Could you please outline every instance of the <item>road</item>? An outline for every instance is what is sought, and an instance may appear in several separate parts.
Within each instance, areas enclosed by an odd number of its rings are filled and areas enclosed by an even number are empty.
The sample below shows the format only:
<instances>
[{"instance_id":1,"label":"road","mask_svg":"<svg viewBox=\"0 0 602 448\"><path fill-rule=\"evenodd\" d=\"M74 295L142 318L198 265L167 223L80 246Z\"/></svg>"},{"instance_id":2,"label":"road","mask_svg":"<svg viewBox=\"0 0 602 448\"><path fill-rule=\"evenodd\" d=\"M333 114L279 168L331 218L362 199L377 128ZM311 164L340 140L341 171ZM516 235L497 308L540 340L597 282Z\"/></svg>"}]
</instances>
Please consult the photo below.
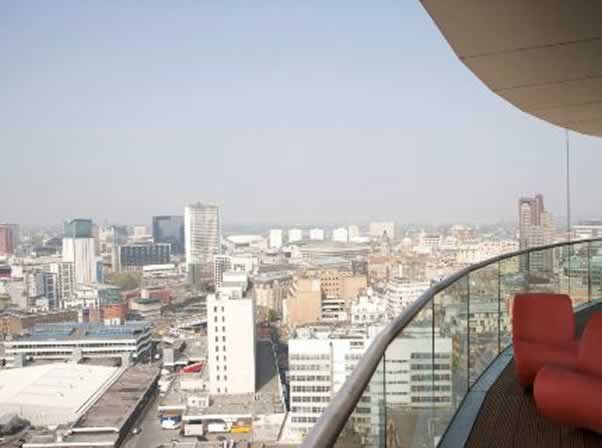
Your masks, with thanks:
<instances>
[{"instance_id":1,"label":"road","mask_svg":"<svg viewBox=\"0 0 602 448\"><path fill-rule=\"evenodd\" d=\"M141 431L138 435L129 434L127 438L122 445L123 448L155 448L164 444L171 447L171 441L179 438L179 430L166 430L161 427L158 415L158 406L160 401L159 394L156 394L138 418L135 427L140 427Z\"/></svg>"}]
</instances>

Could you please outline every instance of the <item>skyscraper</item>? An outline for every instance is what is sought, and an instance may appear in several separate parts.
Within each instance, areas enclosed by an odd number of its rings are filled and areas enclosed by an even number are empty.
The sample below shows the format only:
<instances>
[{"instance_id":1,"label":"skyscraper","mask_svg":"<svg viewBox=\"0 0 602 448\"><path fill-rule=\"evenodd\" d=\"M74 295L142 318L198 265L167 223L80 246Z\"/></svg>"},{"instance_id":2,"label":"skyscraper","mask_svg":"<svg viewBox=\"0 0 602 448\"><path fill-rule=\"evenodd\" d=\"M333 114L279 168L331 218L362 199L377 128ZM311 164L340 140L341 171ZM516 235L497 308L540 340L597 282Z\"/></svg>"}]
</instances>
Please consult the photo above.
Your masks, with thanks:
<instances>
[{"instance_id":1,"label":"skyscraper","mask_svg":"<svg viewBox=\"0 0 602 448\"><path fill-rule=\"evenodd\" d=\"M519 199L518 207L519 229L519 249L525 249L548 244L553 242L553 222L551 214L545 211L543 195L538 194L533 197L523 197ZM534 253L529 257L529 269L532 271L538 271L551 270L553 261L551 250L542 252ZM521 257L521 268L525 269L527 265L525 260Z\"/></svg>"},{"instance_id":2,"label":"skyscraper","mask_svg":"<svg viewBox=\"0 0 602 448\"><path fill-rule=\"evenodd\" d=\"M256 390L256 364L255 304L253 299L243 297L235 298L225 294L218 293L207 295L207 319L210 390L210 394L253 394Z\"/></svg>"},{"instance_id":3,"label":"skyscraper","mask_svg":"<svg viewBox=\"0 0 602 448\"><path fill-rule=\"evenodd\" d=\"M278 229L271 229L269 235L269 246L270 248L274 248L276 249L281 247L283 242L283 237L282 230Z\"/></svg>"},{"instance_id":4,"label":"skyscraper","mask_svg":"<svg viewBox=\"0 0 602 448\"><path fill-rule=\"evenodd\" d=\"M1 224L0 227L0 256L12 255L14 253L15 249L14 241L13 232L12 228L8 225Z\"/></svg>"},{"instance_id":5,"label":"skyscraper","mask_svg":"<svg viewBox=\"0 0 602 448\"><path fill-rule=\"evenodd\" d=\"M153 241L156 243L167 243L171 244L171 253L179 255L184 254L185 250L185 241L184 218L183 216L156 216L152 218L152 231Z\"/></svg>"},{"instance_id":6,"label":"skyscraper","mask_svg":"<svg viewBox=\"0 0 602 448\"><path fill-rule=\"evenodd\" d=\"M533 197L523 197L519 199L518 207L519 219L519 246L521 250L529 247L529 234L530 236L532 226L542 226L543 216L545 211L544 206L543 195L538 194Z\"/></svg>"},{"instance_id":7,"label":"skyscraper","mask_svg":"<svg viewBox=\"0 0 602 448\"><path fill-rule=\"evenodd\" d=\"M216 205L201 204L200 202L186 206L184 218L186 262L190 272L195 272L194 276L195 278L199 275L201 279L211 280L213 276L213 268L214 256L221 254L221 226L219 209Z\"/></svg>"},{"instance_id":8,"label":"skyscraper","mask_svg":"<svg viewBox=\"0 0 602 448\"><path fill-rule=\"evenodd\" d=\"M93 236L93 224L91 219L75 219L64 224L63 249L62 253L63 261L73 263L74 276L76 284L88 284L97 282L97 267L95 243L95 239Z\"/></svg>"}]
</instances>

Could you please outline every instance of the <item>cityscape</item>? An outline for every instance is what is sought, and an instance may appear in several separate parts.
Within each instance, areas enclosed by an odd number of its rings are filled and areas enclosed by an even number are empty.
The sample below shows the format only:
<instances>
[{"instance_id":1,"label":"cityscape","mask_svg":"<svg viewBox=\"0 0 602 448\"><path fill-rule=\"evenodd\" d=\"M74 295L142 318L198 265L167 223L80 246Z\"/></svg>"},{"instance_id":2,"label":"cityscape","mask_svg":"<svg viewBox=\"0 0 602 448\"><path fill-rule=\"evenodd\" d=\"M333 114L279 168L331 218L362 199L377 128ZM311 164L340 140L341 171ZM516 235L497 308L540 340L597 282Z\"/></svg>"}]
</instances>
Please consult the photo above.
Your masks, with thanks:
<instances>
[{"instance_id":1,"label":"cityscape","mask_svg":"<svg viewBox=\"0 0 602 448\"><path fill-rule=\"evenodd\" d=\"M602 161L602 3L584 0L531 2L458 0L286 2L4 0L0 2L0 304L0 448L590 448L602 446L602 212L596 186Z\"/></svg>"},{"instance_id":2,"label":"cityscape","mask_svg":"<svg viewBox=\"0 0 602 448\"><path fill-rule=\"evenodd\" d=\"M101 441L111 447L178 446L191 441L247 443L251 446L298 445L347 379L377 334L436 282L469 265L510 252L573 238L592 238L602 235L602 221L589 220L572 227L570 235L556 227L539 194L517 199L517 225L474 226L458 224L436 228L405 227L393 221L372 222L362 226L271 228L256 234L224 233L220 206L197 202L184 207L182 215L154 216L151 223L132 226L95 224L91 219L77 218L65 221L62 233L22 228L18 224L0 224L0 381L16 387L0 388L0 409L16 418L17 434L6 438L23 440L25 447L57 446L56 442L83 443ZM387 393L397 412L416 413L435 407L444 412L453 407L466 380L453 373L456 343L454 325L467 315L465 306L450 300L440 311L443 324L434 340L418 318L408 335L398 338L387 352L388 362L401 366L386 378ZM509 332L509 307L500 322L494 279L482 278L467 320L480 339L470 347L470 354L485 366L496 356L497 340L488 336L498 324ZM587 279L574 261L557 251L531 256L526 264L516 258L504 266L505 282L521 282L521 272L540 273L562 286L572 281L572 294L587 300ZM369 406L357 409L352 431L367 440L376 435L381 415ZM431 393L432 376L420 371L434 343L440 364L435 382L436 394ZM593 284L602 286L602 257L591 257Z\"/></svg>"}]
</instances>

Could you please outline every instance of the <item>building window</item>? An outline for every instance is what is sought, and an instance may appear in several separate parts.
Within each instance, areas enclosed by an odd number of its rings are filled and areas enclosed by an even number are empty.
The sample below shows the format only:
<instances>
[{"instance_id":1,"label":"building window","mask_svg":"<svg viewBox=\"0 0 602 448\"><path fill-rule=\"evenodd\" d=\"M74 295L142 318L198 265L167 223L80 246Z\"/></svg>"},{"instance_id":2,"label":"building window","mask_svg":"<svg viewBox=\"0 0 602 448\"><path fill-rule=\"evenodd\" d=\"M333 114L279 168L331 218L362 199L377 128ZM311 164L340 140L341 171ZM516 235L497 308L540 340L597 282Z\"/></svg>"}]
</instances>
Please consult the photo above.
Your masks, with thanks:
<instances>
[{"instance_id":1,"label":"building window","mask_svg":"<svg viewBox=\"0 0 602 448\"><path fill-rule=\"evenodd\" d=\"M223 312L224 312L224 308L222 305L221 310Z\"/></svg>"},{"instance_id":2,"label":"building window","mask_svg":"<svg viewBox=\"0 0 602 448\"><path fill-rule=\"evenodd\" d=\"M217 375L216 379L217 377L217 381L220 381L220 375Z\"/></svg>"},{"instance_id":3,"label":"building window","mask_svg":"<svg viewBox=\"0 0 602 448\"><path fill-rule=\"evenodd\" d=\"M226 337L224 335L222 338L223 343L224 342L226 341Z\"/></svg>"}]
</instances>

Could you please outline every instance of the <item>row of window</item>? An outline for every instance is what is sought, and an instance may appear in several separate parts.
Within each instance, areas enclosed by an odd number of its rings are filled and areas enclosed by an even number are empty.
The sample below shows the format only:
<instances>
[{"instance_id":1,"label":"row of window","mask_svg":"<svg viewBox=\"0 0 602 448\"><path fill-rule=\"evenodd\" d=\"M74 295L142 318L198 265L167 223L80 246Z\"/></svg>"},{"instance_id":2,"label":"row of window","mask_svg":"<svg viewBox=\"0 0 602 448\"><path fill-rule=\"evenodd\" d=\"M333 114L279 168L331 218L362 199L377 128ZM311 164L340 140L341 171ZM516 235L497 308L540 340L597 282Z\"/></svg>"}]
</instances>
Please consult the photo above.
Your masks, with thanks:
<instances>
[{"instance_id":1,"label":"row of window","mask_svg":"<svg viewBox=\"0 0 602 448\"><path fill-rule=\"evenodd\" d=\"M414 403L436 403L451 402L451 397L446 396L440 397L436 397L438 396L433 397L427 396L428 397L418 396L413 396L411 400Z\"/></svg>"},{"instance_id":2,"label":"row of window","mask_svg":"<svg viewBox=\"0 0 602 448\"><path fill-rule=\"evenodd\" d=\"M304 382L311 381L330 381L330 376L324 375L291 375L289 378L290 381L300 381Z\"/></svg>"},{"instance_id":3,"label":"row of window","mask_svg":"<svg viewBox=\"0 0 602 448\"><path fill-rule=\"evenodd\" d=\"M289 366L289 370L292 371L321 371L325 370L325 371L329 370L329 366L326 364L290 364Z\"/></svg>"},{"instance_id":4,"label":"row of window","mask_svg":"<svg viewBox=\"0 0 602 448\"><path fill-rule=\"evenodd\" d=\"M429 359L433 358L433 353L412 353L411 355L411 359ZM450 353L434 353L434 358L437 359L449 359L451 355Z\"/></svg>"},{"instance_id":5,"label":"row of window","mask_svg":"<svg viewBox=\"0 0 602 448\"><path fill-rule=\"evenodd\" d=\"M310 403L308 402L317 403L326 403L330 402L330 396L292 396L291 398L291 402L297 402Z\"/></svg>"},{"instance_id":6,"label":"row of window","mask_svg":"<svg viewBox=\"0 0 602 448\"><path fill-rule=\"evenodd\" d=\"M300 406L292 406L291 411L294 413L306 413L317 414L321 414L324 408L320 407Z\"/></svg>"},{"instance_id":7,"label":"row of window","mask_svg":"<svg viewBox=\"0 0 602 448\"><path fill-rule=\"evenodd\" d=\"M411 369L414 370L449 370L451 365L447 364L438 364L434 363L436 364L415 364L411 365Z\"/></svg>"},{"instance_id":8,"label":"row of window","mask_svg":"<svg viewBox=\"0 0 602 448\"><path fill-rule=\"evenodd\" d=\"M415 386L412 386L411 389L414 392L435 391L451 391L451 386L445 385L447 386L437 386L439 385L434 386L419 385Z\"/></svg>"},{"instance_id":9,"label":"row of window","mask_svg":"<svg viewBox=\"0 0 602 448\"><path fill-rule=\"evenodd\" d=\"M330 390L330 386L317 386L313 385L315 386L292 386L292 392L329 392Z\"/></svg>"},{"instance_id":10,"label":"row of window","mask_svg":"<svg viewBox=\"0 0 602 448\"><path fill-rule=\"evenodd\" d=\"M291 360L330 360L330 355L328 354L291 354L290 357Z\"/></svg>"},{"instance_id":11,"label":"row of window","mask_svg":"<svg viewBox=\"0 0 602 448\"><path fill-rule=\"evenodd\" d=\"M318 419L318 417L293 416L291 419L292 423L316 423Z\"/></svg>"},{"instance_id":12,"label":"row of window","mask_svg":"<svg viewBox=\"0 0 602 448\"><path fill-rule=\"evenodd\" d=\"M430 374L419 374L417 375L412 375L411 378L412 381L450 381L451 379L451 375L447 374L434 374L436 375Z\"/></svg>"}]
</instances>

